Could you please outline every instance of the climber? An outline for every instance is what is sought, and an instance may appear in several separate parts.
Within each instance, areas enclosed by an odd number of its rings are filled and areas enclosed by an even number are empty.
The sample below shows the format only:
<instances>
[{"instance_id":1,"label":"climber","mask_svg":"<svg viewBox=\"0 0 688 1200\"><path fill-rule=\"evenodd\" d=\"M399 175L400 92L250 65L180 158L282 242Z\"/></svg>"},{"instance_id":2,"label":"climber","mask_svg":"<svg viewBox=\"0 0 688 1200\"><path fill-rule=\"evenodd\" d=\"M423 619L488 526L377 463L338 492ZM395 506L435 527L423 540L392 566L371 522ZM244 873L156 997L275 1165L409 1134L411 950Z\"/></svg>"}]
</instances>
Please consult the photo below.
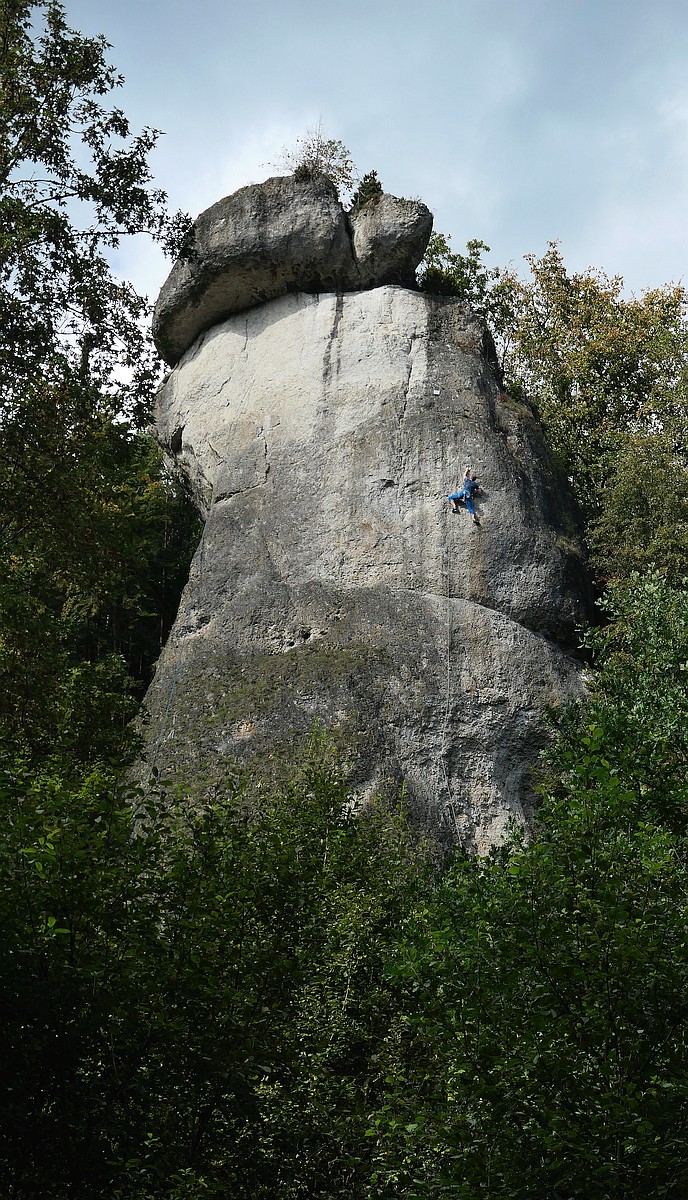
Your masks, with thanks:
<instances>
[{"instance_id":1,"label":"climber","mask_svg":"<svg viewBox=\"0 0 688 1200\"><path fill-rule=\"evenodd\" d=\"M457 512L456 501L465 500L466 492L466 485L470 480L471 473L469 467L466 467L463 474L461 489L456 493L451 494L448 498L448 501L453 512Z\"/></svg>"},{"instance_id":2,"label":"climber","mask_svg":"<svg viewBox=\"0 0 688 1200\"><path fill-rule=\"evenodd\" d=\"M457 512L457 502L463 501L474 523L479 524L478 518L473 505L473 496L481 494L481 489L476 477L475 473L471 473L470 468L466 468L463 476L461 489L456 493L451 494L448 499L452 512Z\"/></svg>"}]
</instances>

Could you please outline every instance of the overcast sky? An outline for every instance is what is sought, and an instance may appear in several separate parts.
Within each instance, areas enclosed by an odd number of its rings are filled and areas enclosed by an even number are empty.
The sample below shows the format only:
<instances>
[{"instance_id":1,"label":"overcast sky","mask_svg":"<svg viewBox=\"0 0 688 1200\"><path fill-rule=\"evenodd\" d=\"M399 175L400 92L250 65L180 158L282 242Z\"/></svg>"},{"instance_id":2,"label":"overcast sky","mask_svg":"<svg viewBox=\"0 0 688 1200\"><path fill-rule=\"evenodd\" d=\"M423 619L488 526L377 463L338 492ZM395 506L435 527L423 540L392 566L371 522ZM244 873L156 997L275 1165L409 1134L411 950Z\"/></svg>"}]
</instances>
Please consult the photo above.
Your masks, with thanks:
<instances>
[{"instance_id":1,"label":"overcast sky","mask_svg":"<svg viewBox=\"0 0 688 1200\"><path fill-rule=\"evenodd\" d=\"M168 192L170 204L194 215L230 191L268 176L281 149L321 118L328 133L348 145L361 174L375 167L387 192L424 199L435 215L435 228L451 235L455 250L476 236L492 246L491 262L525 270L523 254L544 252L548 240L559 240L570 270L594 266L622 276L633 291L688 278L688 226L685 201L688 178L688 3L684 0L423 0L352 0L334 5L326 0L65 0L69 24L85 33L103 33L112 44L110 59L127 78L118 100L136 126L152 125L166 132L151 160L157 183ZM130 248L118 259L117 269L154 296L170 266L143 245Z\"/></svg>"}]
</instances>

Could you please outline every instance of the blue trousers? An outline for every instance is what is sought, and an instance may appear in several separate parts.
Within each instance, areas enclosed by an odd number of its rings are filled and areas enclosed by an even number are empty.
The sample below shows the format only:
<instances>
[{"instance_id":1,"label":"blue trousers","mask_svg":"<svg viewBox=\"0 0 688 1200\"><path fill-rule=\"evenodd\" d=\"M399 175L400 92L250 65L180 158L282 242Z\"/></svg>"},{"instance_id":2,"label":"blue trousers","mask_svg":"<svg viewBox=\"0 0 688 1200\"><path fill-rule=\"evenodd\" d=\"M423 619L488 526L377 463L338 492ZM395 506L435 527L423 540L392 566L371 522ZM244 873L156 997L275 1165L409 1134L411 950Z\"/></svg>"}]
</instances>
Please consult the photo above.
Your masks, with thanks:
<instances>
[{"instance_id":1,"label":"blue trousers","mask_svg":"<svg viewBox=\"0 0 688 1200\"><path fill-rule=\"evenodd\" d=\"M458 493L453 494L448 497L449 502L463 500L468 511L471 516L475 516L475 511L470 493L467 493L465 489L461 489Z\"/></svg>"}]
</instances>

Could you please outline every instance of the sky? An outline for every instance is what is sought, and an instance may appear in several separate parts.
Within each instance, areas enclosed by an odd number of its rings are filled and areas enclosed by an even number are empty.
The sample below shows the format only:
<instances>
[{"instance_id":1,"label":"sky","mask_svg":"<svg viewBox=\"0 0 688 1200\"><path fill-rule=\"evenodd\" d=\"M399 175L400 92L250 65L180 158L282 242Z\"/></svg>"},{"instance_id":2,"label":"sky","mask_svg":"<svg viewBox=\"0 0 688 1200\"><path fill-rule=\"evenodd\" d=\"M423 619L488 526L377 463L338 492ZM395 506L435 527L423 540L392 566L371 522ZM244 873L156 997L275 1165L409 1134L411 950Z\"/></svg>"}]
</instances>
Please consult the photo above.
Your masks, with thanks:
<instances>
[{"instance_id":1,"label":"sky","mask_svg":"<svg viewBox=\"0 0 688 1200\"><path fill-rule=\"evenodd\" d=\"M111 45L110 60L127 79L116 99L136 128L148 124L165 132L150 160L156 183L168 193L170 207L195 215L233 190L276 174L280 151L317 123L349 148L360 174L375 169L388 193L422 199L434 213L436 229L450 236L455 251L477 237L492 247L488 262L527 274L524 254L543 254L550 240L558 241L570 272L593 267L624 278L627 293L688 279L688 5L685 0L422 0L351 0L336 4L319 0L64 0L69 24L84 33L103 33ZM154 299L171 265L139 238L119 253L114 268Z\"/></svg>"}]
</instances>

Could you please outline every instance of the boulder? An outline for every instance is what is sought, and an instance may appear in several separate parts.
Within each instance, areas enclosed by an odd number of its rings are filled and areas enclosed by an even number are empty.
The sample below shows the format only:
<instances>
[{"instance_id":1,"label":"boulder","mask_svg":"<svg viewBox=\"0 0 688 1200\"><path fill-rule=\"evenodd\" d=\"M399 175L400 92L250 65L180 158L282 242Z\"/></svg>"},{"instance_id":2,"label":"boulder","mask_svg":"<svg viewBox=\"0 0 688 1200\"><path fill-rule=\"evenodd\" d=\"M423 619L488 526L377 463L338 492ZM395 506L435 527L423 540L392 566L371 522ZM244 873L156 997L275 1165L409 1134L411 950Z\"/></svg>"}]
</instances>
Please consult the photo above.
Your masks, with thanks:
<instances>
[{"instance_id":1,"label":"boulder","mask_svg":"<svg viewBox=\"0 0 688 1200\"><path fill-rule=\"evenodd\" d=\"M157 398L157 433L208 519L178 616L148 694L144 773L153 769L202 798L222 793L229 775L243 764L255 775L289 761L316 723L330 731L351 763L358 794L404 788L415 821L435 834L481 852L501 839L510 821L529 822L534 808L530 769L548 735L543 710L581 689L580 665L571 651L589 600L576 515L568 490L546 452L539 423L529 408L501 392L486 328L457 300L385 286L349 294L288 295L231 317L203 335L169 375ZM453 516L446 501L468 464L477 472L484 488L476 527L463 510Z\"/></svg>"},{"instance_id":2,"label":"boulder","mask_svg":"<svg viewBox=\"0 0 688 1200\"><path fill-rule=\"evenodd\" d=\"M358 286L366 288L388 283L414 287L415 271L423 256L432 230L432 215L424 204L384 194L373 198L351 217L354 255L357 269Z\"/></svg>"},{"instance_id":3,"label":"boulder","mask_svg":"<svg viewBox=\"0 0 688 1200\"><path fill-rule=\"evenodd\" d=\"M275 177L260 184L247 186L211 206L194 222L186 253L177 260L160 292L153 316L153 335L161 356L173 366L200 334L223 319L290 292L316 293L354 290L387 282L412 284L416 267L424 252L432 227L432 216L422 203L383 196L379 204L365 206L353 220L353 227L338 198L336 188L326 176L318 174L307 178Z\"/></svg>"}]
</instances>

